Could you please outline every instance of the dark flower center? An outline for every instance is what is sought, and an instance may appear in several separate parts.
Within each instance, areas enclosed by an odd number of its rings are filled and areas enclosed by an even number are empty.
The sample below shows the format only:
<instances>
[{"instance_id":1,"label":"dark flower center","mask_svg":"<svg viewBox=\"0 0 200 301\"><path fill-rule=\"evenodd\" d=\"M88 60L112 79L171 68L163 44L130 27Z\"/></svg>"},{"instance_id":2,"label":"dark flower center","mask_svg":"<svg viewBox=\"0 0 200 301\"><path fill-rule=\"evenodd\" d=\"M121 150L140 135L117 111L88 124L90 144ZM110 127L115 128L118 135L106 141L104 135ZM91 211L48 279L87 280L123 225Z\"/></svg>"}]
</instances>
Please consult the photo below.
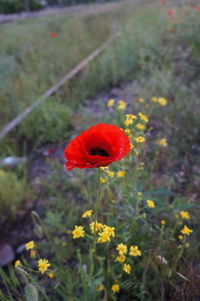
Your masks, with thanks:
<instances>
[{"instance_id":1,"label":"dark flower center","mask_svg":"<svg viewBox=\"0 0 200 301\"><path fill-rule=\"evenodd\" d=\"M108 157L109 155L107 151L98 147L96 148L94 148L89 151L90 155L95 156L99 155L98 156Z\"/></svg>"}]
</instances>

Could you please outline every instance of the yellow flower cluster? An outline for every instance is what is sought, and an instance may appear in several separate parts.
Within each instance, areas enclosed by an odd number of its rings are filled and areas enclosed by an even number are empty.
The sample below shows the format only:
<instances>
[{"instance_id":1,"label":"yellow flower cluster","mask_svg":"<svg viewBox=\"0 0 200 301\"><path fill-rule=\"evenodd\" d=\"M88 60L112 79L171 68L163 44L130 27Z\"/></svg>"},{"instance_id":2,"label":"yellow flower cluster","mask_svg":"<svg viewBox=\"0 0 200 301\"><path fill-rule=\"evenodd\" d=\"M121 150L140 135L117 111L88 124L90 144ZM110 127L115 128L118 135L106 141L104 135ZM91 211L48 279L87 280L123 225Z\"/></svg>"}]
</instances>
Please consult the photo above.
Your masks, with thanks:
<instances>
[{"instance_id":1,"label":"yellow flower cluster","mask_svg":"<svg viewBox=\"0 0 200 301\"><path fill-rule=\"evenodd\" d=\"M145 125L141 123L137 123L136 126L137 129L142 131L146 129L146 126Z\"/></svg>"},{"instance_id":2,"label":"yellow flower cluster","mask_svg":"<svg viewBox=\"0 0 200 301\"><path fill-rule=\"evenodd\" d=\"M167 147L168 146L168 142L166 138L161 138L163 139L158 139L156 142L157 144L163 147Z\"/></svg>"},{"instance_id":3,"label":"yellow flower cluster","mask_svg":"<svg viewBox=\"0 0 200 301\"><path fill-rule=\"evenodd\" d=\"M146 117L148 116L140 112L138 114L139 118L145 122L146 123L150 122L149 121L148 117Z\"/></svg>"},{"instance_id":4,"label":"yellow flower cluster","mask_svg":"<svg viewBox=\"0 0 200 301\"><path fill-rule=\"evenodd\" d=\"M158 103L162 106L166 106L168 103L168 102L165 98L161 97L152 97L152 102L157 102Z\"/></svg>"},{"instance_id":5,"label":"yellow flower cluster","mask_svg":"<svg viewBox=\"0 0 200 301\"><path fill-rule=\"evenodd\" d=\"M118 103L117 109L120 110L124 110L125 109L127 105L125 101L123 100L119 100Z\"/></svg>"},{"instance_id":6,"label":"yellow flower cluster","mask_svg":"<svg viewBox=\"0 0 200 301\"><path fill-rule=\"evenodd\" d=\"M180 215L182 219L190 219L190 214L186 211L180 211Z\"/></svg>"},{"instance_id":7,"label":"yellow flower cluster","mask_svg":"<svg viewBox=\"0 0 200 301\"><path fill-rule=\"evenodd\" d=\"M100 243L104 243L108 241L110 241L110 240L111 237L115 237L115 229L114 227L110 227L106 225L103 225L102 231L99 231L98 234L99 236L97 242Z\"/></svg>"}]
</instances>

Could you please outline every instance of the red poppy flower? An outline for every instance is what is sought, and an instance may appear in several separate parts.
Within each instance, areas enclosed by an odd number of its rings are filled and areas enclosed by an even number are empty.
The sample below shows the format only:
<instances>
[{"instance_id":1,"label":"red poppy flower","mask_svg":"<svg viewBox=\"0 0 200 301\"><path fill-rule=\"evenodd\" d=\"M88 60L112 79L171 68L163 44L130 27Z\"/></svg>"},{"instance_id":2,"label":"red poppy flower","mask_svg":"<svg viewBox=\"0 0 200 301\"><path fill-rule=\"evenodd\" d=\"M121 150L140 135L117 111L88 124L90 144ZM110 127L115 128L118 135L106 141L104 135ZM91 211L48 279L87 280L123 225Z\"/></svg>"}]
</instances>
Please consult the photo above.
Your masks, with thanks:
<instances>
[{"instance_id":1,"label":"red poppy flower","mask_svg":"<svg viewBox=\"0 0 200 301\"><path fill-rule=\"evenodd\" d=\"M74 168L93 168L102 166L106 166L110 164L115 161L121 160L125 156L126 156L130 149L130 143L129 139L122 130L118 127L114 125L110 125L102 123L97 125L93 126L72 140L66 148L64 152L67 160L66 165L66 169L70 170Z\"/></svg>"},{"instance_id":2,"label":"red poppy flower","mask_svg":"<svg viewBox=\"0 0 200 301\"><path fill-rule=\"evenodd\" d=\"M174 16L175 15L173 10L168 10L167 13L169 16Z\"/></svg>"},{"instance_id":3,"label":"red poppy flower","mask_svg":"<svg viewBox=\"0 0 200 301\"><path fill-rule=\"evenodd\" d=\"M53 32L50 34L52 38L55 38L57 35L57 33Z\"/></svg>"}]
</instances>

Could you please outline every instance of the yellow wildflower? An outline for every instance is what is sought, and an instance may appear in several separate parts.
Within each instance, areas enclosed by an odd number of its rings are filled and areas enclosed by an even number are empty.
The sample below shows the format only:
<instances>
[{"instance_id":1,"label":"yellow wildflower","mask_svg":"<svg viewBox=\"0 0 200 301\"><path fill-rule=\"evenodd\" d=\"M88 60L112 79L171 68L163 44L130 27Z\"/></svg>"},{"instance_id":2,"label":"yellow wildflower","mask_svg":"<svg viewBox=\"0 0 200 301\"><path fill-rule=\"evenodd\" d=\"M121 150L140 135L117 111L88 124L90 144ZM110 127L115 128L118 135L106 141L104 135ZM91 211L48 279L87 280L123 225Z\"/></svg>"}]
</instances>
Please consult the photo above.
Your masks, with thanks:
<instances>
[{"instance_id":1,"label":"yellow wildflower","mask_svg":"<svg viewBox=\"0 0 200 301\"><path fill-rule=\"evenodd\" d=\"M132 114L126 114L126 119L129 120L133 120L137 119L137 116Z\"/></svg>"},{"instance_id":2,"label":"yellow wildflower","mask_svg":"<svg viewBox=\"0 0 200 301\"><path fill-rule=\"evenodd\" d=\"M138 102L143 103L144 103L144 99L142 98L140 98L139 97Z\"/></svg>"},{"instance_id":3,"label":"yellow wildflower","mask_svg":"<svg viewBox=\"0 0 200 301\"><path fill-rule=\"evenodd\" d=\"M117 293L119 292L120 288L121 287L117 284L113 284L111 288L112 292Z\"/></svg>"},{"instance_id":4,"label":"yellow wildflower","mask_svg":"<svg viewBox=\"0 0 200 301\"><path fill-rule=\"evenodd\" d=\"M141 136L139 136L135 138L135 141L138 143L144 143L145 142L145 138Z\"/></svg>"},{"instance_id":5,"label":"yellow wildflower","mask_svg":"<svg viewBox=\"0 0 200 301\"><path fill-rule=\"evenodd\" d=\"M120 170L117 172L117 177L120 178L120 177L124 177L125 173L124 171Z\"/></svg>"},{"instance_id":6,"label":"yellow wildflower","mask_svg":"<svg viewBox=\"0 0 200 301\"><path fill-rule=\"evenodd\" d=\"M100 183L103 184L107 182L107 180L105 179L106 178L100 177Z\"/></svg>"},{"instance_id":7,"label":"yellow wildflower","mask_svg":"<svg viewBox=\"0 0 200 301\"><path fill-rule=\"evenodd\" d=\"M124 110L125 109L127 105L125 101L121 100L119 100L118 103L118 108L117 106L118 110Z\"/></svg>"},{"instance_id":8,"label":"yellow wildflower","mask_svg":"<svg viewBox=\"0 0 200 301\"><path fill-rule=\"evenodd\" d=\"M108 99L107 106L108 107L113 107L115 102L115 100L114 99L110 99L109 101Z\"/></svg>"},{"instance_id":9,"label":"yellow wildflower","mask_svg":"<svg viewBox=\"0 0 200 301\"><path fill-rule=\"evenodd\" d=\"M100 232L98 233L99 237L97 241L99 243L103 243L109 241L110 241L110 236L108 232L104 231L102 232Z\"/></svg>"},{"instance_id":10,"label":"yellow wildflower","mask_svg":"<svg viewBox=\"0 0 200 301\"><path fill-rule=\"evenodd\" d=\"M115 262L119 262L122 263L126 260L126 256L124 255L120 255L116 257Z\"/></svg>"},{"instance_id":11,"label":"yellow wildflower","mask_svg":"<svg viewBox=\"0 0 200 301\"><path fill-rule=\"evenodd\" d=\"M194 231L189 228L189 226L188 228L185 224L184 227L181 231L182 234L190 236L189 235Z\"/></svg>"},{"instance_id":12,"label":"yellow wildflower","mask_svg":"<svg viewBox=\"0 0 200 301\"><path fill-rule=\"evenodd\" d=\"M138 123L137 122L136 127L137 129L141 130L145 130L146 128L146 126L144 124Z\"/></svg>"},{"instance_id":13,"label":"yellow wildflower","mask_svg":"<svg viewBox=\"0 0 200 301\"><path fill-rule=\"evenodd\" d=\"M190 214L186 211L182 211L181 210L180 215L183 219L190 219Z\"/></svg>"},{"instance_id":14,"label":"yellow wildflower","mask_svg":"<svg viewBox=\"0 0 200 301\"><path fill-rule=\"evenodd\" d=\"M142 120L146 123L150 122L149 121L148 117L146 117L148 116L144 114L140 112L139 111L138 115L140 118Z\"/></svg>"},{"instance_id":15,"label":"yellow wildflower","mask_svg":"<svg viewBox=\"0 0 200 301\"><path fill-rule=\"evenodd\" d=\"M110 236L115 237L115 227L111 227L106 225L103 225L103 231L105 232Z\"/></svg>"},{"instance_id":16,"label":"yellow wildflower","mask_svg":"<svg viewBox=\"0 0 200 301\"><path fill-rule=\"evenodd\" d=\"M16 260L18 261L15 261L14 266L15 268L21 266L22 265L20 260Z\"/></svg>"},{"instance_id":17,"label":"yellow wildflower","mask_svg":"<svg viewBox=\"0 0 200 301\"><path fill-rule=\"evenodd\" d=\"M131 132L131 130L130 129L125 129L124 133L125 132L128 136Z\"/></svg>"},{"instance_id":18,"label":"yellow wildflower","mask_svg":"<svg viewBox=\"0 0 200 301\"><path fill-rule=\"evenodd\" d=\"M51 265L48 261L47 259L41 259L39 260L38 261L38 269L43 275L45 272Z\"/></svg>"},{"instance_id":19,"label":"yellow wildflower","mask_svg":"<svg viewBox=\"0 0 200 301\"><path fill-rule=\"evenodd\" d=\"M49 272L51 273L48 273L49 278L51 278L51 279L55 277L55 274L53 272Z\"/></svg>"},{"instance_id":20,"label":"yellow wildflower","mask_svg":"<svg viewBox=\"0 0 200 301\"><path fill-rule=\"evenodd\" d=\"M147 200L146 202L149 208L155 208L155 205L154 201L150 200Z\"/></svg>"},{"instance_id":21,"label":"yellow wildflower","mask_svg":"<svg viewBox=\"0 0 200 301\"><path fill-rule=\"evenodd\" d=\"M124 121L124 124L127 128L128 126L133 124L133 120L129 119L128 119Z\"/></svg>"},{"instance_id":22,"label":"yellow wildflower","mask_svg":"<svg viewBox=\"0 0 200 301\"><path fill-rule=\"evenodd\" d=\"M29 241L28 244L27 242L25 246L26 250L30 250L35 248L35 244L34 241Z\"/></svg>"},{"instance_id":23,"label":"yellow wildflower","mask_svg":"<svg viewBox=\"0 0 200 301\"><path fill-rule=\"evenodd\" d=\"M184 236L180 234L179 237L178 235L179 240L183 240Z\"/></svg>"},{"instance_id":24,"label":"yellow wildflower","mask_svg":"<svg viewBox=\"0 0 200 301\"><path fill-rule=\"evenodd\" d=\"M152 102L158 102L158 98L156 97L152 97L151 101L152 99Z\"/></svg>"},{"instance_id":25,"label":"yellow wildflower","mask_svg":"<svg viewBox=\"0 0 200 301\"><path fill-rule=\"evenodd\" d=\"M161 97L160 98L159 96L158 101L161 106L165 106L169 103L168 102L165 98Z\"/></svg>"},{"instance_id":26,"label":"yellow wildflower","mask_svg":"<svg viewBox=\"0 0 200 301\"><path fill-rule=\"evenodd\" d=\"M93 234L95 231L97 232L103 229L104 225L100 223L99 223L96 221L97 222L93 222L89 224L90 229Z\"/></svg>"},{"instance_id":27,"label":"yellow wildflower","mask_svg":"<svg viewBox=\"0 0 200 301\"><path fill-rule=\"evenodd\" d=\"M108 170L110 168L107 166L103 166L105 167L100 167L100 169L104 170Z\"/></svg>"},{"instance_id":28,"label":"yellow wildflower","mask_svg":"<svg viewBox=\"0 0 200 301\"><path fill-rule=\"evenodd\" d=\"M86 218L91 217L91 216L93 212L93 210L88 210L83 213L82 218Z\"/></svg>"},{"instance_id":29,"label":"yellow wildflower","mask_svg":"<svg viewBox=\"0 0 200 301\"><path fill-rule=\"evenodd\" d=\"M113 171L107 171L108 176L113 178L115 174Z\"/></svg>"},{"instance_id":30,"label":"yellow wildflower","mask_svg":"<svg viewBox=\"0 0 200 301\"><path fill-rule=\"evenodd\" d=\"M161 138L163 139L158 139L156 142L157 144L163 147L167 147L168 145L167 139L165 138Z\"/></svg>"},{"instance_id":31,"label":"yellow wildflower","mask_svg":"<svg viewBox=\"0 0 200 301\"><path fill-rule=\"evenodd\" d=\"M103 291L104 290L104 286L101 284L100 283L97 287L97 291Z\"/></svg>"},{"instance_id":32,"label":"yellow wildflower","mask_svg":"<svg viewBox=\"0 0 200 301\"><path fill-rule=\"evenodd\" d=\"M132 273L131 272L131 268L130 264L124 264L123 267L124 272L128 274Z\"/></svg>"},{"instance_id":33,"label":"yellow wildflower","mask_svg":"<svg viewBox=\"0 0 200 301\"><path fill-rule=\"evenodd\" d=\"M131 142L130 144L130 149L133 149L134 147L134 146Z\"/></svg>"},{"instance_id":34,"label":"yellow wildflower","mask_svg":"<svg viewBox=\"0 0 200 301\"><path fill-rule=\"evenodd\" d=\"M161 220L161 225L165 225L166 223L166 221L165 220Z\"/></svg>"},{"instance_id":35,"label":"yellow wildflower","mask_svg":"<svg viewBox=\"0 0 200 301\"><path fill-rule=\"evenodd\" d=\"M33 250L30 251L30 254L31 258L35 258L36 256L37 251L33 249Z\"/></svg>"},{"instance_id":36,"label":"yellow wildflower","mask_svg":"<svg viewBox=\"0 0 200 301\"><path fill-rule=\"evenodd\" d=\"M127 246L125 244L121 243L119 244L118 244L116 249L119 253L121 255L127 254Z\"/></svg>"},{"instance_id":37,"label":"yellow wildflower","mask_svg":"<svg viewBox=\"0 0 200 301\"><path fill-rule=\"evenodd\" d=\"M129 255L132 256L141 256L141 252L138 248L138 246L131 246L130 249Z\"/></svg>"},{"instance_id":38,"label":"yellow wildflower","mask_svg":"<svg viewBox=\"0 0 200 301\"><path fill-rule=\"evenodd\" d=\"M84 237L85 233L84 228L81 226L79 226L75 225L75 229L72 231L73 237L73 239L78 239L76 238Z\"/></svg>"}]
</instances>

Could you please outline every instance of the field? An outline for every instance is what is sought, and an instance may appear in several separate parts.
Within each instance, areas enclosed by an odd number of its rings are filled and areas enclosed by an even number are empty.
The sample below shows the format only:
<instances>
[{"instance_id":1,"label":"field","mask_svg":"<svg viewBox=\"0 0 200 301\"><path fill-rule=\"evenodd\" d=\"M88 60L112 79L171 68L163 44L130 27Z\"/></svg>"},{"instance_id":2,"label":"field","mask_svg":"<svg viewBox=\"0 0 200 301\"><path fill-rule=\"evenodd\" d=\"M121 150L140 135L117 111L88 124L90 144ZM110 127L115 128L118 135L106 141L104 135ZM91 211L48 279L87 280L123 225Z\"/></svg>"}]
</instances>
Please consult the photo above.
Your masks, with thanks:
<instances>
[{"instance_id":1,"label":"field","mask_svg":"<svg viewBox=\"0 0 200 301\"><path fill-rule=\"evenodd\" d=\"M0 111L1 128L36 100L95 49L117 33L117 38L76 76L39 106L1 141L0 198L1 224L0 237L0 301L60 301L123 301L127 300L154 301L195 301L200 299L200 229L199 224L200 204L200 34L200 3L196 1L158 1L143 0L84 6L80 13L47 16L0 25ZM8 155L25 159L13 166L2 162ZM85 165L85 153L88 148L89 155L102 162L94 166L94 159ZM77 144L68 144L79 135L85 131ZM90 127L103 123L97 130L87 131ZM109 165L105 163L109 154L113 154Z\"/></svg>"}]
</instances>

